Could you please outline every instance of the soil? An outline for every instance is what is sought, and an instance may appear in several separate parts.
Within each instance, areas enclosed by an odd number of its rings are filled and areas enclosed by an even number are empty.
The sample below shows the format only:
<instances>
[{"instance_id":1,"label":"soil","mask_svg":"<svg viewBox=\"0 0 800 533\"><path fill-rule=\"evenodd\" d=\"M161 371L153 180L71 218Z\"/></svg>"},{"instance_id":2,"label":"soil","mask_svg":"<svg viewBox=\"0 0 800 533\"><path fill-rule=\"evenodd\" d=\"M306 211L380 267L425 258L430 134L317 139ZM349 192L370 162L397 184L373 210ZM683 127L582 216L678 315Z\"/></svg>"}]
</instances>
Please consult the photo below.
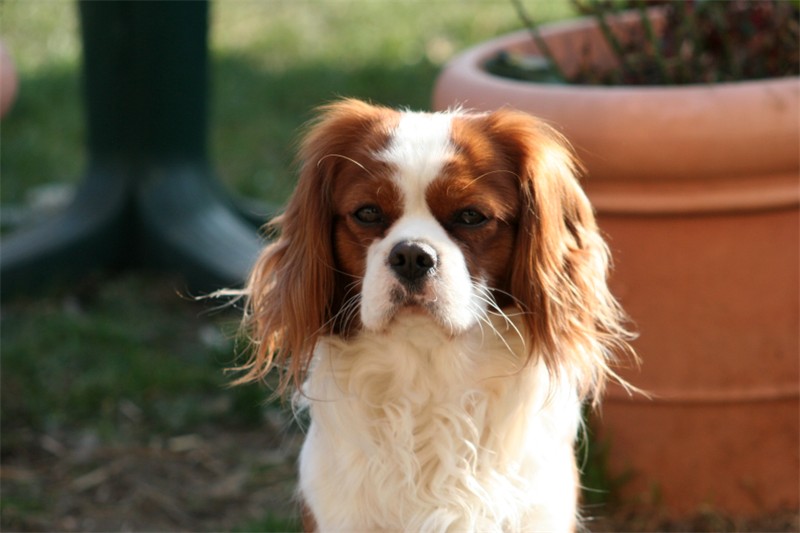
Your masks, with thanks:
<instances>
[{"instance_id":1,"label":"soil","mask_svg":"<svg viewBox=\"0 0 800 533\"><path fill-rule=\"evenodd\" d=\"M85 434L48 436L36 435L21 436L28 446L14 446L14 451L4 458L1 477L4 498L2 531L228 531L262 521L268 513L284 525L295 513L294 492L294 464L300 441L294 434L279 439L268 431L239 430L208 427L197 433L139 443L100 444L97 435Z\"/></svg>"},{"instance_id":2,"label":"soil","mask_svg":"<svg viewBox=\"0 0 800 533\"><path fill-rule=\"evenodd\" d=\"M11 449L5 448L0 478L4 501L2 519L2 531L222 531L273 528L288 524L298 511L294 497L294 466L301 439L301 434L267 430L259 431L207 426L196 433L141 443L102 444L98 435L87 433L47 435L17 434ZM734 520L712 513L705 513L683 520L670 519L652 510L622 507L609 512L599 509L591 510L595 517L586 526L593 531L800 531L798 512L783 512L748 520ZM264 526L267 514L277 526Z\"/></svg>"}]
</instances>

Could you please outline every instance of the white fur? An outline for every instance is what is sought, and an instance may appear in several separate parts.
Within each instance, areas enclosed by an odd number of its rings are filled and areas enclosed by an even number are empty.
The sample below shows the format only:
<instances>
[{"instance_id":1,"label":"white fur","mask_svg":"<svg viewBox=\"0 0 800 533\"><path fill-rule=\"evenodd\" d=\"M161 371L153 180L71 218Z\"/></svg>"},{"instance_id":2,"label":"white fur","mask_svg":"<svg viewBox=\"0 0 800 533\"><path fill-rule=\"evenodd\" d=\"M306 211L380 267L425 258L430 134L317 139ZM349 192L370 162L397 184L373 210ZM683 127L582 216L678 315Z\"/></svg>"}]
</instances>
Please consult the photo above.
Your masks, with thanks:
<instances>
[{"instance_id":1,"label":"white fur","mask_svg":"<svg viewBox=\"0 0 800 533\"><path fill-rule=\"evenodd\" d=\"M426 187L439 175L444 165L453 154L455 149L451 142L451 123L453 115L449 113L438 113L434 114L407 112L402 114L400 121L393 132L390 144L382 153L377 154L378 158L390 164L396 169L395 180L402 190L404 198L404 211L407 215L418 214L430 214L425 198Z\"/></svg>"},{"instance_id":2,"label":"white fur","mask_svg":"<svg viewBox=\"0 0 800 533\"><path fill-rule=\"evenodd\" d=\"M568 383L552 383L543 363L523 364L524 344L511 320L492 314L490 323L453 339L423 315L401 315L384 333L363 333L350 342L327 337L318 348L303 394L295 397L300 407L309 410L312 420L300 458L300 490L321 531L569 531L575 526L577 478L572 446L579 424L579 400Z\"/></svg>"},{"instance_id":3,"label":"white fur","mask_svg":"<svg viewBox=\"0 0 800 533\"><path fill-rule=\"evenodd\" d=\"M450 141L450 115L404 113L388 147L377 156L397 169L394 177L403 194L403 216L369 246L361 299L363 330L351 338L326 337L318 344L305 386L295 399L298 408L309 410L311 422L300 458L300 490L321 531L564 531L575 528L577 477L572 445L580 422L580 407L575 385L569 382L554 382L541 360L525 365L529 351L522 323L513 317L489 312L486 282L471 278L462 251L433 216L425 201L425 189L439 174L454 150ZM392 291L404 290L387 263L391 248L405 240L424 241L436 251L440 264L421 292L413 295L417 308L410 310L392 302Z\"/></svg>"},{"instance_id":4,"label":"white fur","mask_svg":"<svg viewBox=\"0 0 800 533\"><path fill-rule=\"evenodd\" d=\"M472 327L485 312L487 306L485 285L480 280L472 281L460 248L448 237L446 232L431 214L402 216L392 227L385 237L372 243L367 251L367 266L362 289L361 319L366 330L379 331L386 327L398 310L390 297L392 291L403 290L402 285L392 272L387 261L391 249L397 244L406 240L424 241L436 251L440 265L435 276L429 280L423 293L417 296L420 302L431 314L430 318L436 321L449 332L457 333Z\"/></svg>"},{"instance_id":5,"label":"white fur","mask_svg":"<svg viewBox=\"0 0 800 533\"><path fill-rule=\"evenodd\" d=\"M461 252L432 214L426 202L425 193L428 185L440 175L442 169L454 152L450 137L452 114L446 113L433 114L408 112L403 114L388 147L376 157L394 166L395 172L393 178L402 192L404 215L394 223L386 236L373 242L367 250L367 266L363 286L360 315L364 328L375 331L385 328L398 309L391 301L390 294L403 288L387 264L389 253L395 245L405 240L423 241L432 247L438 255L440 267L419 299L437 321L450 332L461 332L474 325L477 319L487 309L486 288L480 280L472 280Z\"/></svg>"}]
</instances>

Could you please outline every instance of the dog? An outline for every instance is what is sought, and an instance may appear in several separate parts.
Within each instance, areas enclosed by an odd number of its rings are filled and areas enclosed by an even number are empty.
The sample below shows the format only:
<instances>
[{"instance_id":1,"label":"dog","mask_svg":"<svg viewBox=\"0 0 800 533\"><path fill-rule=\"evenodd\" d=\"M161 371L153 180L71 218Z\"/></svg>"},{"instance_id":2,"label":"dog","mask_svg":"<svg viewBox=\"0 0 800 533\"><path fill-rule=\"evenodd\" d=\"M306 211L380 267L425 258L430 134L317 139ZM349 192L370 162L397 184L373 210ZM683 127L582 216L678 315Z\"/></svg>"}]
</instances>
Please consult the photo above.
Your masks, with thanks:
<instances>
[{"instance_id":1,"label":"dog","mask_svg":"<svg viewBox=\"0 0 800 533\"><path fill-rule=\"evenodd\" d=\"M324 107L301 143L298 184L283 213L270 223L275 237L258 258L246 286L245 327L254 347L238 382L262 381L273 368L279 373L278 394L293 390L293 406L309 414L310 422L299 459L299 494L304 510L304 527L310 531L572 531L580 526L578 470L574 448L584 402L597 402L607 380L616 377L611 365L630 350L625 314L606 286L610 259L589 203L578 182L579 165L565 139L541 120L511 109L475 114L458 109L437 113L405 112L346 98Z\"/></svg>"}]
</instances>

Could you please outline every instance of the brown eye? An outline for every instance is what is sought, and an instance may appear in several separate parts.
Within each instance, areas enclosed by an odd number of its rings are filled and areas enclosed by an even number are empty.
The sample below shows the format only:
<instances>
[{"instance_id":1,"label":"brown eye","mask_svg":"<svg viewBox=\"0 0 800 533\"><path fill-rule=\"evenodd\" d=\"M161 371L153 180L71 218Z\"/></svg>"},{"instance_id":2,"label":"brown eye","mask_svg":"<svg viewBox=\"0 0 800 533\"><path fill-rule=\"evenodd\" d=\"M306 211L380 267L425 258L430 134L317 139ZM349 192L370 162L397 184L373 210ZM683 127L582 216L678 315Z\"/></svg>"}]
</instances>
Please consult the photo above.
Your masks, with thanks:
<instances>
[{"instance_id":1,"label":"brown eye","mask_svg":"<svg viewBox=\"0 0 800 533\"><path fill-rule=\"evenodd\" d=\"M361 224L367 226L371 226L383 224L384 220L384 216L381 210L376 206L372 205L369 205L358 208L353 215L356 220Z\"/></svg>"},{"instance_id":2,"label":"brown eye","mask_svg":"<svg viewBox=\"0 0 800 533\"><path fill-rule=\"evenodd\" d=\"M469 208L461 211L456 214L454 222L459 225L464 226L479 226L487 221L487 217L475 209Z\"/></svg>"}]
</instances>

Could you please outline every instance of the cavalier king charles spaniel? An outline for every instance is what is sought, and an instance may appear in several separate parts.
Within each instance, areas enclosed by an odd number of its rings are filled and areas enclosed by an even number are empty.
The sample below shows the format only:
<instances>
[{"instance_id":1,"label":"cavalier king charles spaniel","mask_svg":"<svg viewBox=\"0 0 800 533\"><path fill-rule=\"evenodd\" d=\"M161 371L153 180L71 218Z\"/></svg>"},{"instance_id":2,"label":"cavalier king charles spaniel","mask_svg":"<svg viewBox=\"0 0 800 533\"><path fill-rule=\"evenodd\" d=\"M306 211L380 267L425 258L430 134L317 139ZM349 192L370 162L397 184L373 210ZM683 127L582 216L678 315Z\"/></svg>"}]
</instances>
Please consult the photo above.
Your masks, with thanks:
<instances>
[{"instance_id":1,"label":"cavalier king charles spaniel","mask_svg":"<svg viewBox=\"0 0 800 533\"><path fill-rule=\"evenodd\" d=\"M279 393L294 388L294 407L307 412L311 420L299 459L299 493L304 509L304 527L316 531L573 531L578 525L579 476L573 447L581 425L581 403L598 398L616 356L629 351L623 313L606 285L610 256L597 228L591 207L576 178L578 164L563 138L540 120L512 109L474 115L457 109L437 114L400 111L346 99L323 108L301 145L299 183L283 214L270 223L276 235L256 262L246 288L245 327L255 347L239 382L262 380L273 367L280 374Z\"/></svg>"}]
</instances>

